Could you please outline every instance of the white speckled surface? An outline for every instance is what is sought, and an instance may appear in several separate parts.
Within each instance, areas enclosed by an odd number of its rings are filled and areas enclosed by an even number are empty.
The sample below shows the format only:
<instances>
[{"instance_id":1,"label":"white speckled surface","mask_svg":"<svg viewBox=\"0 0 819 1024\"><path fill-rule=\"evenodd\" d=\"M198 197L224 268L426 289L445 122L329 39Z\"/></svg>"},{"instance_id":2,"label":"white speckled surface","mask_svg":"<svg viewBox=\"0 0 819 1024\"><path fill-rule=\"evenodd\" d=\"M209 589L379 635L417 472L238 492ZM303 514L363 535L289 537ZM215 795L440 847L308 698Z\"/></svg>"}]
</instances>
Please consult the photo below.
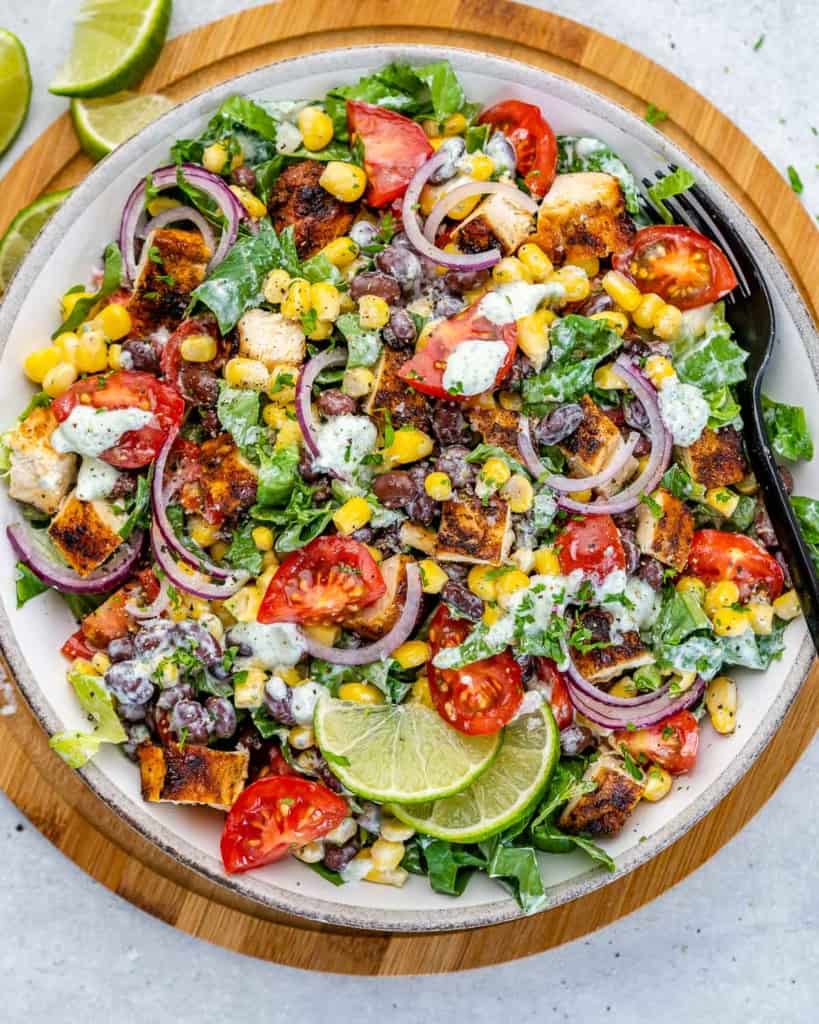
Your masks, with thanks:
<instances>
[{"instance_id":1,"label":"white speckled surface","mask_svg":"<svg viewBox=\"0 0 819 1024\"><path fill-rule=\"evenodd\" d=\"M773 799L744 832L695 875L641 911L590 938L517 964L450 977L375 981L314 976L243 958L199 943L137 911L83 875L0 798L0 850L4 896L0 904L0 974L5 998L1 1019L12 1021L102 1021L305 1020L334 1002L361 1022L439 1020L467 1016L478 1024L512 1013L521 1021L612 1019L631 1022L659 1012L668 1023L702 1021L718 1007L721 1024L813 1020L817 995L816 944L819 931L817 791L819 787L819 747L814 745ZM640 49L703 92L746 131L781 170L793 163L805 182L804 200L813 214L819 212L819 138L811 130L812 119L819 130L819 84L815 76L816 6L807 0L779 0L777 4L731 0L637 0L629 5L587 5L558 0L548 8L588 22ZM0 164L0 174L65 105L44 90L68 36L74 0L29 0L24 6L1 0L0 23L18 34L28 46L36 86L31 114L21 139ZM177 0L172 30L176 34L237 8L233 0ZM755 52L752 45L764 32L764 44Z\"/></svg>"}]
</instances>

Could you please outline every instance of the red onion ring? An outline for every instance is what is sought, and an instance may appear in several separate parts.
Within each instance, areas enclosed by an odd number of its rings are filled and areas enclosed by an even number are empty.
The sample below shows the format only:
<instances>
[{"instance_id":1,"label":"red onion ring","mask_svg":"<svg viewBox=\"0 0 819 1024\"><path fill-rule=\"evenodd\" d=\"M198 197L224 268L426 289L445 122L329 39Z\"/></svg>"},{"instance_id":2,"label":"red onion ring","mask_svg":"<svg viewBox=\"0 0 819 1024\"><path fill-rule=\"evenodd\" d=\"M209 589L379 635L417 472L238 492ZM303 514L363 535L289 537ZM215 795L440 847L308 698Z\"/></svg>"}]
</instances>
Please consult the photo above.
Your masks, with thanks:
<instances>
[{"instance_id":1,"label":"red onion ring","mask_svg":"<svg viewBox=\"0 0 819 1024\"><path fill-rule=\"evenodd\" d=\"M318 375L326 368L346 363L347 355L345 351L336 349L326 351L308 361L302 368L295 388L295 403L297 420L307 447L313 457L319 456L319 448L316 436L318 426L312 413L312 387Z\"/></svg>"},{"instance_id":2,"label":"red onion ring","mask_svg":"<svg viewBox=\"0 0 819 1024\"><path fill-rule=\"evenodd\" d=\"M692 686L677 697L666 697L663 701L637 709L635 713L626 708L614 708L590 699L578 689L571 680L567 684L570 698L576 710L592 721L604 728L617 730L632 726L639 728L654 725L670 716L695 704L701 697L706 685L705 680L698 676Z\"/></svg>"},{"instance_id":3,"label":"red onion ring","mask_svg":"<svg viewBox=\"0 0 819 1024\"><path fill-rule=\"evenodd\" d=\"M414 175L405 193L402 205L402 218L404 231L413 248L420 254L436 264L462 270L479 270L488 269L500 260L501 252L497 249L475 254L455 254L446 252L426 239L419 224L417 210L422 189L432 174L449 159L449 155L442 150L432 156Z\"/></svg>"},{"instance_id":4,"label":"red onion ring","mask_svg":"<svg viewBox=\"0 0 819 1024\"><path fill-rule=\"evenodd\" d=\"M187 574L178 566L173 552L166 543L155 518L152 524L150 534L150 541L155 560L171 584L177 588L198 598L208 600L219 600L232 596L251 578L247 572L238 572L224 580L222 584L212 584Z\"/></svg>"},{"instance_id":5,"label":"red onion ring","mask_svg":"<svg viewBox=\"0 0 819 1024\"><path fill-rule=\"evenodd\" d=\"M630 698L618 697L600 689L582 675L574 663L569 653L565 651L568 664L566 669L571 681L586 698L598 702L611 708L622 708L627 709L651 704L664 696L670 684L653 691Z\"/></svg>"},{"instance_id":6,"label":"red onion ring","mask_svg":"<svg viewBox=\"0 0 819 1024\"><path fill-rule=\"evenodd\" d=\"M533 216L537 213L538 203L515 186L500 182L484 181L475 181L466 183L446 193L435 205L426 220L423 235L429 243L434 244L439 227L450 210L462 201L475 195L494 194L505 195L511 202L527 211Z\"/></svg>"},{"instance_id":7,"label":"red onion ring","mask_svg":"<svg viewBox=\"0 0 819 1024\"><path fill-rule=\"evenodd\" d=\"M407 565L406 572L407 587L404 605L401 614L392 629L378 641L368 646L352 649L340 649L321 644L306 635L307 650L312 657L319 658L333 664L348 666L356 666L373 663L388 656L407 640L414 628L420 611L422 591L418 564L413 562Z\"/></svg>"},{"instance_id":8,"label":"red onion ring","mask_svg":"<svg viewBox=\"0 0 819 1024\"><path fill-rule=\"evenodd\" d=\"M216 248L214 236L211 226L204 216L192 207L181 205L170 209L163 211L140 228L138 232L142 237L147 237L151 232L171 223L182 221L188 221L194 224L201 233L208 249L213 253Z\"/></svg>"},{"instance_id":9,"label":"red onion ring","mask_svg":"<svg viewBox=\"0 0 819 1024\"><path fill-rule=\"evenodd\" d=\"M7 535L11 546L20 560L43 582L61 592L76 594L99 594L113 590L128 579L140 556L144 537L143 531L135 531L104 564L85 576L81 576L69 567L58 563L38 544L31 527L21 523L7 526Z\"/></svg>"},{"instance_id":10,"label":"red onion ring","mask_svg":"<svg viewBox=\"0 0 819 1024\"><path fill-rule=\"evenodd\" d=\"M528 418L522 414L519 418L517 443L525 467L537 481L546 474L547 470L537 453L532 440L530 423Z\"/></svg>"},{"instance_id":11,"label":"red onion ring","mask_svg":"<svg viewBox=\"0 0 819 1024\"><path fill-rule=\"evenodd\" d=\"M169 607L170 599L167 576L160 581L159 590L155 599L149 604L144 606L137 604L134 600L130 600L125 603L125 610L134 618L139 620L158 617Z\"/></svg>"}]
</instances>

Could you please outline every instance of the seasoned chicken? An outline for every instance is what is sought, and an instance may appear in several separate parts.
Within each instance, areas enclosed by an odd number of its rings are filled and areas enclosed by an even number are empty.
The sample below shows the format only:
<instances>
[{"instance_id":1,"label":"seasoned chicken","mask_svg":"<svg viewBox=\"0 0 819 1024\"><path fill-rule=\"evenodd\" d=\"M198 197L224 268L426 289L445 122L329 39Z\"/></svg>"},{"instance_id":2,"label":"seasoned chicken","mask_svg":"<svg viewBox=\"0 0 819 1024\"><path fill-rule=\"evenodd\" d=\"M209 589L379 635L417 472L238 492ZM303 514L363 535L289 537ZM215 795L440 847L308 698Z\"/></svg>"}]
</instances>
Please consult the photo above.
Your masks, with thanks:
<instances>
[{"instance_id":1,"label":"seasoned chicken","mask_svg":"<svg viewBox=\"0 0 819 1024\"><path fill-rule=\"evenodd\" d=\"M651 495L649 500L638 505L636 539L642 552L679 571L685 567L692 542L695 524L693 515L682 501L660 487Z\"/></svg>"},{"instance_id":2,"label":"seasoned chicken","mask_svg":"<svg viewBox=\"0 0 819 1024\"><path fill-rule=\"evenodd\" d=\"M128 303L128 308L132 322L132 333L145 336L162 327L172 331L179 325L190 302L190 294L205 278L208 263L212 255L199 232L168 228L161 228L152 232L145 241L133 291Z\"/></svg>"},{"instance_id":3,"label":"seasoned chicken","mask_svg":"<svg viewBox=\"0 0 819 1024\"><path fill-rule=\"evenodd\" d=\"M634 227L626 211L623 193L619 181L611 175L597 172L558 174L540 206L537 221L536 240L552 259L559 260L606 256L626 249L634 233Z\"/></svg>"},{"instance_id":4,"label":"seasoned chicken","mask_svg":"<svg viewBox=\"0 0 819 1024\"><path fill-rule=\"evenodd\" d=\"M469 409L469 422L473 429L480 434L485 443L501 449L518 462L523 463L523 458L518 446L519 423L520 419L518 413L500 407L494 408L476 407Z\"/></svg>"},{"instance_id":5,"label":"seasoned chicken","mask_svg":"<svg viewBox=\"0 0 819 1024\"><path fill-rule=\"evenodd\" d=\"M81 576L87 575L107 560L123 541L118 532L125 520L125 516L115 513L109 503L103 500L81 501L73 491L65 500L48 528L49 536L67 563Z\"/></svg>"},{"instance_id":6,"label":"seasoned chicken","mask_svg":"<svg viewBox=\"0 0 819 1024\"><path fill-rule=\"evenodd\" d=\"M77 474L77 456L72 453L59 453L51 445L51 435L57 427L57 421L51 408L37 407L4 438L10 454L9 492L11 497L31 505L49 515L55 513L74 482Z\"/></svg>"},{"instance_id":7,"label":"seasoned chicken","mask_svg":"<svg viewBox=\"0 0 819 1024\"><path fill-rule=\"evenodd\" d=\"M577 476L587 476L600 472L623 443L619 430L588 395L584 395L579 401L584 413L584 417L577 429L561 443L560 447L567 458L570 474Z\"/></svg>"},{"instance_id":8,"label":"seasoned chicken","mask_svg":"<svg viewBox=\"0 0 819 1024\"><path fill-rule=\"evenodd\" d=\"M582 653L577 651L574 656L574 662L580 672L592 683L602 683L610 681L629 671L654 662L654 656L642 642L637 631L624 632L620 644L612 644Z\"/></svg>"},{"instance_id":9,"label":"seasoned chicken","mask_svg":"<svg viewBox=\"0 0 819 1024\"><path fill-rule=\"evenodd\" d=\"M244 458L230 435L223 434L203 443L199 451L198 462L200 472L197 479L185 484L181 493L181 502L188 512L200 514L216 525L233 520L255 502L257 487L257 469Z\"/></svg>"},{"instance_id":10,"label":"seasoned chicken","mask_svg":"<svg viewBox=\"0 0 819 1024\"><path fill-rule=\"evenodd\" d=\"M586 833L592 836L613 835L620 831L642 796L643 784L632 777L625 769L619 759L611 755L606 755L591 763L582 777L598 784L596 789L569 802L561 814L558 823L561 828L570 833Z\"/></svg>"},{"instance_id":11,"label":"seasoned chicken","mask_svg":"<svg viewBox=\"0 0 819 1024\"><path fill-rule=\"evenodd\" d=\"M496 496L491 496L485 503L475 496L469 496L462 499L445 502L443 506L436 547L436 557L442 561L459 561L478 564L485 563L500 565L507 557L511 546L510 515L508 504Z\"/></svg>"},{"instance_id":12,"label":"seasoned chicken","mask_svg":"<svg viewBox=\"0 0 819 1024\"><path fill-rule=\"evenodd\" d=\"M259 309L249 311L242 316L237 325L239 340L239 355L261 361L269 369L280 363L300 365L304 360L306 353L305 333L297 322L284 317L280 314Z\"/></svg>"},{"instance_id":13,"label":"seasoned chicken","mask_svg":"<svg viewBox=\"0 0 819 1024\"><path fill-rule=\"evenodd\" d=\"M747 469L742 450L741 436L733 427L728 426L716 431L706 427L698 440L688 448L677 448L677 454L683 466L695 482L702 484L707 489L731 485L738 482L746 475Z\"/></svg>"},{"instance_id":14,"label":"seasoned chicken","mask_svg":"<svg viewBox=\"0 0 819 1024\"><path fill-rule=\"evenodd\" d=\"M312 160L304 160L286 168L275 182L269 200L268 207L275 229L279 232L292 225L298 256L303 259L315 254L335 238L346 234L353 221L356 209L356 205L341 202L320 186L319 180L324 170L324 163Z\"/></svg>"},{"instance_id":15,"label":"seasoned chicken","mask_svg":"<svg viewBox=\"0 0 819 1024\"><path fill-rule=\"evenodd\" d=\"M225 810L229 809L242 791L248 773L249 755L246 750L228 751L217 750L202 746L170 744L166 747L144 744L137 748L143 799L150 802L172 802L180 804L203 804Z\"/></svg>"},{"instance_id":16,"label":"seasoned chicken","mask_svg":"<svg viewBox=\"0 0 819 1024\"><path fill-rule=\"evenodd\" d=\"M512 254L531 235L533 223L532 216L524 209L516 205L504 196L496 193L483 200L472 214L461 222L452 234L452 240L464 251L468 253L479 252L500 247L504 254Z\"/></svg>"},{"instance_id":17,"label":"seasoned chicken","mask_svg":"<svg viewBox=\"0 0 819 1024\"><path fill-rule=\"evenodd\" d=\"M428 399L398 377L397 372L406 361L407 357L405 353L398 352L385 346L375 370L375 382L366 403L366 411L382 428L386 419L385 412L388 412L393 427L412 426L425 431L429 430L430 407Z\"/></svg>"},{"instance_id":18,"label":"seasoned chicken","mask_svg":"<svg viewBox=\"0 0 819 1024\"><path fill-rule=\"evenodd\" d=\"M385 594L374 603L361 611L347 617L344 621L345 628L354 630L371 639L377 639L386 634L395 624L403 608L407 590L406 571L407 565L414 561L409 556L398 554L384 560L379 566L386 588Z\"/></svg>"}]
</instances>

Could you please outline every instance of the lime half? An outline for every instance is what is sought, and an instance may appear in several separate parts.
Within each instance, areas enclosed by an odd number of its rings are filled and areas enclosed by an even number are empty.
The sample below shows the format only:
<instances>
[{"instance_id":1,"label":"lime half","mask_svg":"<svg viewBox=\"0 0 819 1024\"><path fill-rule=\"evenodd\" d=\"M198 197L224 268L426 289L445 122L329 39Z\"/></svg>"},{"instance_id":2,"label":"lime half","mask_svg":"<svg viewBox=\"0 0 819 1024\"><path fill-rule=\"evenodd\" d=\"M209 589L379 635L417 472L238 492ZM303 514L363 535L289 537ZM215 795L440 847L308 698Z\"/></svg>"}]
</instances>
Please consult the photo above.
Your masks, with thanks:
<instances>
[{"instance_id":1,"label":"lime half","mask_svg":"<svg viewBox=\"0 0 819 1024\"><path fill-rule=\"evenodd\" d=\"M166 37L172 9L172 0L83 0L75 23L71 54L50 87L52 93L69 96L88 97L108 95L136 84L156 61Z\"/></svg>"},{"instance_id":2,"label":"lime half","mask_svg":"<svg viewBox=\"0 0 819 1024\"><path fill-rule=\"evenodd\" d=\"M19 212L9 226L6 232L0 240L0 296L5 291L17 267L27 253L40 230L72 190L66 189L45 194Z\"/></svg>"},{"instance_id":3,"label":"lime half","mask_svg":"<svg viewBox=\"0 0 819 1024\"><path fill-rule=\"evenodd\" d=\"M390 810L402 821L424 834L457 843L468 843L482 840L506 828L532 810L540 799L555 767L559 754L559 734L551 709L545 704L540 708L521 716L506 727L504 739L500 752L487 771L468 788L447 798L410 807L393 805Z\"/></svg>"},{"instance_id":4,"label":"lime half","mask_svg":"<svg viewBox=\"0 0 819 1024\"><path fill-rule=\"evenodd\" d=\"M135 93L124 91L113 96L87 100L75 99L71 101L71 112L75 129L83 149L92 159L98 160L109 154L112 150L169 110L174 106L172 101L161 95Z\"/></svg>"},{"instance_id":5,"label":"lime half","mask_svg":"<svg viewBox=\"0 0 819 1024\"><path fill-rule=\"evenodd\" d=\"M0 155L7 150L18 134L27 116L31 95L31 80L28 61L24 47L18 38L10 32L0 29Z\"/></svg>"},{"instance_id":6,"label":"lime half","mask_svg":"<svg viewBox=\"0 0 819 1024\"><path fill-rule=\"evenodd\" d=\"M381 802L413 803L439 799L464 789L489 767L501 747L501 736L467 736L450 727L436 712L419 703L369 705L323 697L315 708L314 727L318 744L333 772L349 790L363 797Z\"/></svg>"}]
</instances>

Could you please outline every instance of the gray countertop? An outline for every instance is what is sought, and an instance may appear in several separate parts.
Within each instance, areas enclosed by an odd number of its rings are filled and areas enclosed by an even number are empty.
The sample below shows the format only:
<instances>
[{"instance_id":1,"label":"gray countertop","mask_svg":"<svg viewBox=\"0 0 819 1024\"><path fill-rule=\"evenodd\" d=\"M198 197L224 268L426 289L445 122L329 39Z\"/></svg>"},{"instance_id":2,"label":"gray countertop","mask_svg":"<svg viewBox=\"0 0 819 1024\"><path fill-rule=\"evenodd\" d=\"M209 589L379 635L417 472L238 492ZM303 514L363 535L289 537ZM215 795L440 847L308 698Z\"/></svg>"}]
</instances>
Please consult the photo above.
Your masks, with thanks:
<instances>
[{"instance_id":1,"label":"gray countertop","mask_svg":"<svg viewBox=\"0 0 819 1024\"><path fill-rule=\"evenodd\" d=\"M819 918L817 792L819 788L819 746L814 744L770 802L743 832L694 875L640 911L586 939L518 963L464 974L411 980L318 976L249 959L198 942L131 907L83 874L54 848L0 795L0 855L4 896L0 904L0 970L4 1006L0 1018L10 1021L157 1021L308 1020L334 1005L341 1016L362 1022L468 1019L478 1024L513 1015L522 1022L661 1019L669 1024L700 1022L716 1014L721 1024L815 1020ZM819 79L816 75L816 0L719 0L635 0L629 5L554 1L536 4L587 22L649 55L695 87L735 120L783 173L789 164L797 168L805 184L803 199L812 215L819 213L819 126ZM28 48L35 86L32 110L21 138L0 163L1 175L66 104L45 89L67 41L76 0L2 0L0 25L17 33ZM172 29L174 35L239 8L238 0L177 0Z\"/></svg>"}]
</instances>

